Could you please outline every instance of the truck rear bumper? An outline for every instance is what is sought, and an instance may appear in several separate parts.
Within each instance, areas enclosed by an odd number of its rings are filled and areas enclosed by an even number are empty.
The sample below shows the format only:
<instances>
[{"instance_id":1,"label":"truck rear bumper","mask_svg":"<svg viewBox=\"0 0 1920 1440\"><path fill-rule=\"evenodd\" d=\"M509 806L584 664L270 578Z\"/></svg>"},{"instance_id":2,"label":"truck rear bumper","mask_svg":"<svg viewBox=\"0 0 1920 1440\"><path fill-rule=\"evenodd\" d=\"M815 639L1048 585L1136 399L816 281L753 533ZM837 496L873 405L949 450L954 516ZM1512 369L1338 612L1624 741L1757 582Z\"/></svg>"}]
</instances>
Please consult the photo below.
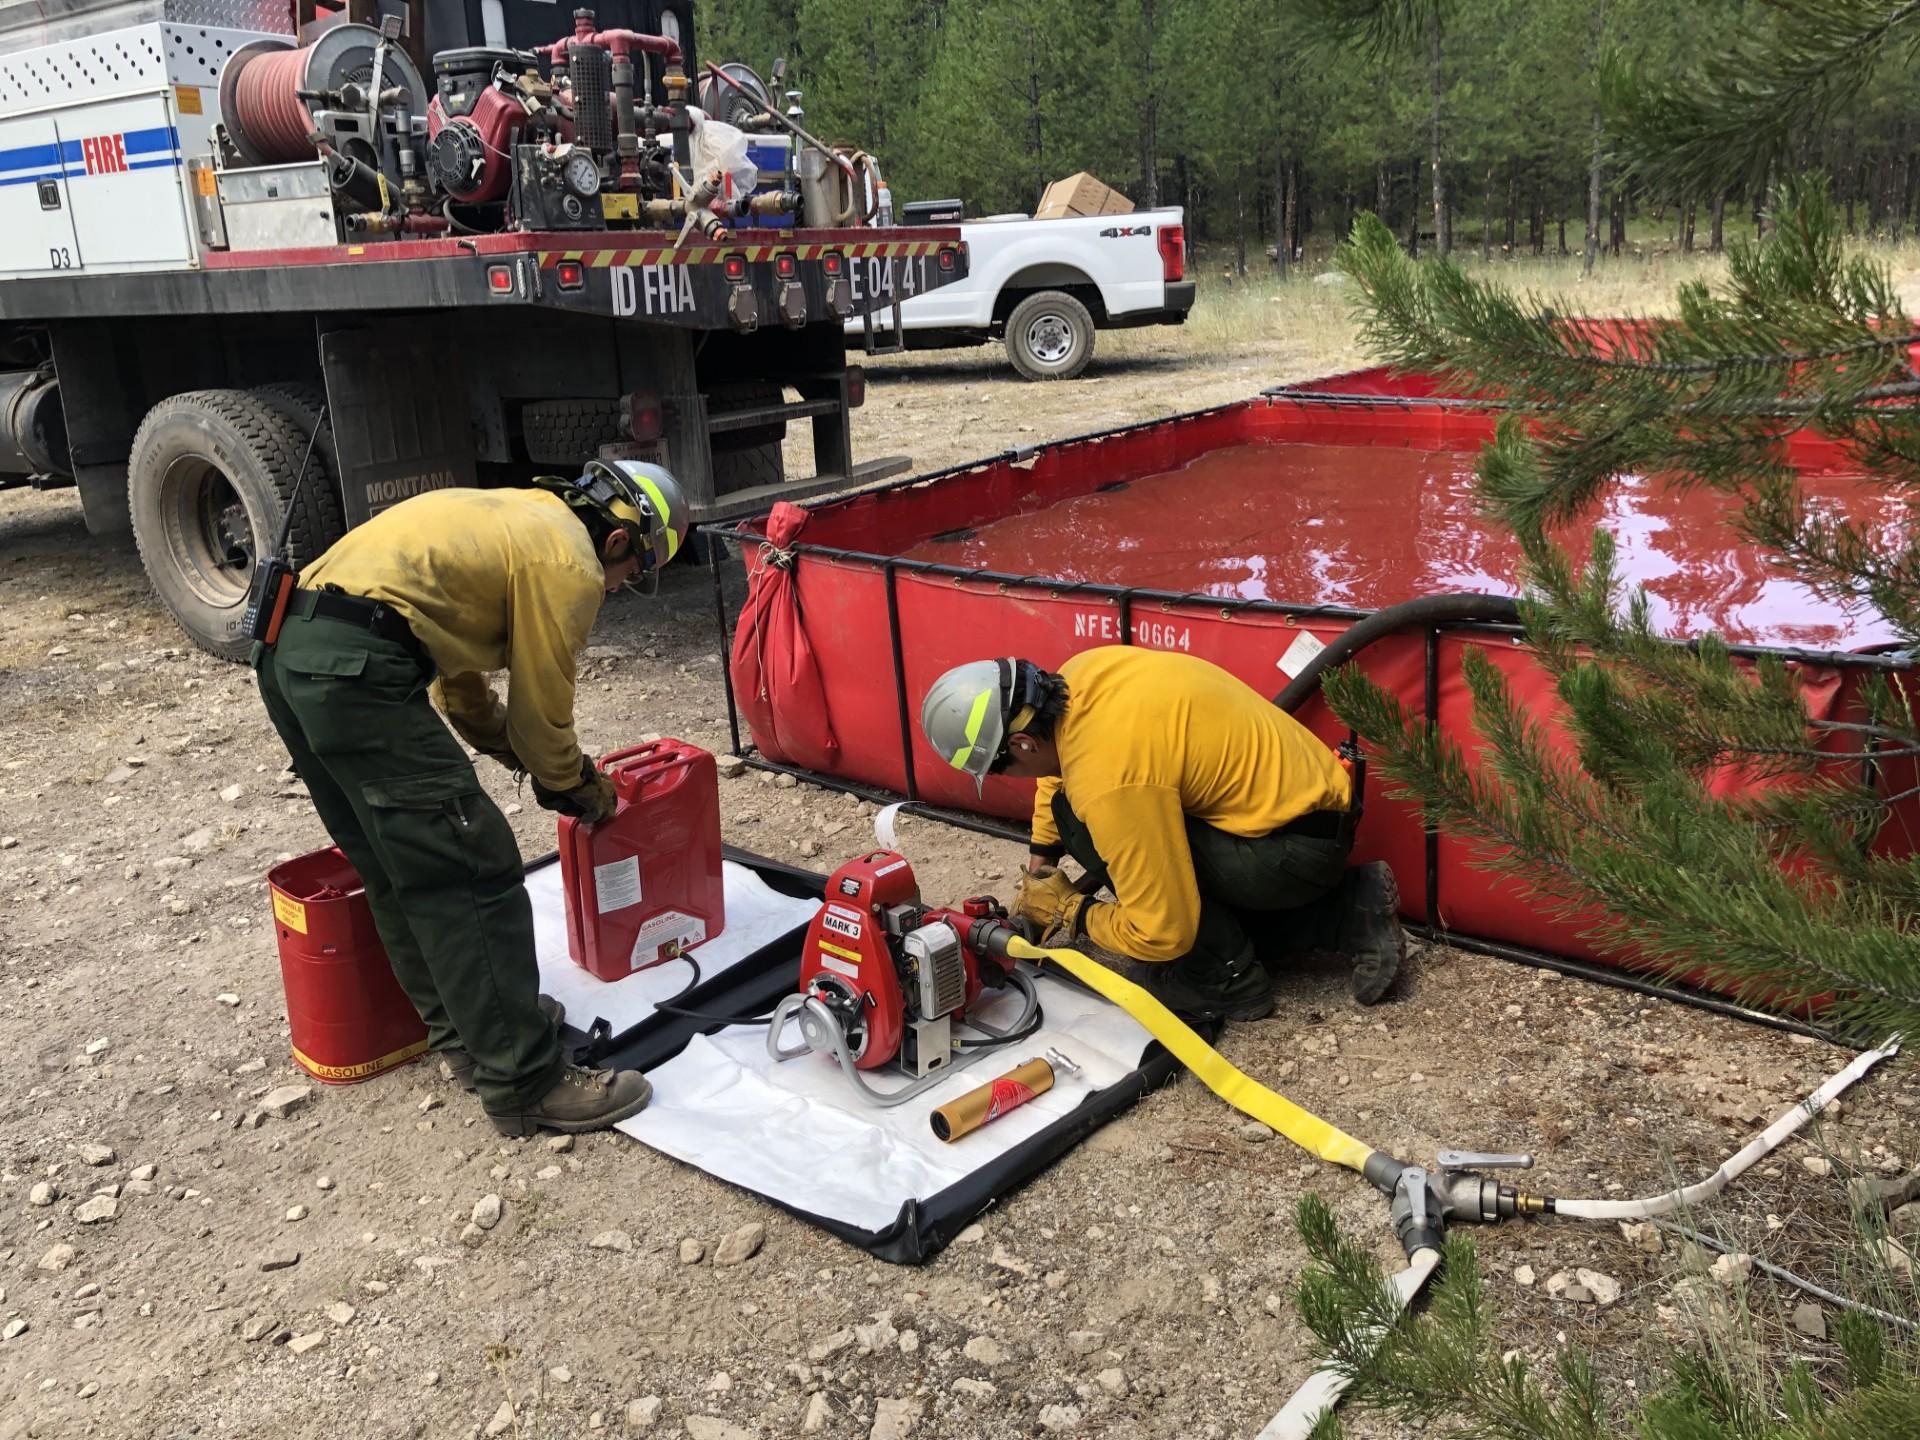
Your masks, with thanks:
<instances>
[{"instance_id":1,"label":"truck rear bumper","mask_svg":"<svg viewBox=\"0 0 1920 1440\"><path fill-rule=\"evenodd\" d=\"M1196 287L1193 281L1165 282L1162 306L1112 315L1101 328L1116 329L1168 324L1175 325L1183 323L1194 305L1196 297Z\"/></svg>"}]
</instances>

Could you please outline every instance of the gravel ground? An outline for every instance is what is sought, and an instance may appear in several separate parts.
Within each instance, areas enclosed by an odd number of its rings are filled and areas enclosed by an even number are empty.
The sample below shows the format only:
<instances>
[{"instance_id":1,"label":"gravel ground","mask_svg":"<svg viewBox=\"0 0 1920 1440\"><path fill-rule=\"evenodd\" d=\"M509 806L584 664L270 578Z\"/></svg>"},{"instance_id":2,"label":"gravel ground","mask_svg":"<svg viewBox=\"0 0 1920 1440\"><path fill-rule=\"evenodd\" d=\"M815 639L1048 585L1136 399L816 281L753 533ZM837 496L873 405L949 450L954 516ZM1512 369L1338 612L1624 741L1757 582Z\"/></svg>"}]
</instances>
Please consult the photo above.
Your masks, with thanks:
<instances>
[{"instance_id":1,"label":"gravel ground","mask_svg":"<svg viewBox=\"0 0 1920 1440\"><path fill-rule=\"evenodd\" d=\"M273 1088L303 1083L291 1066L263 872L323 842L244 671L190 650L148 594L130 548L87 539L73 497L12 492L0 497L0 1038L11 1061L0 1080L0 1440L21 1436L789 1436L1251 1436L1314 1364L1289 1296L1303 1262L1291 1208L1314 1189L1389 1263L1398 1259L1379 1203L1361 1183L1255 1131L1189 1078L1151 1096L1003 1205L928 1267L893 1268L618 1135L502 1142L471 1101L423 1064L354 1088L318 1087L284 1117L247 1120ZM1284 977L1275 1018L1229 1031L1222 1048L1240 1066L1372 1143L1427 1161L1441 1145L1536 1152L1532 1187L1561 1194L1639 1194L1705 1171L1845 1059L1829 1047L1609 989L1435 947L1422 952L1393 1002L1360 1012L1328 965ZM994 448L982 430L1060 434L1249 393L1303 363L1276 342L1207 361L1124 353L1086 384L1029 387L1005 378L992 354L877 368L863 450L912 448L924 469ZM1511 1224L1478 1236L1505 1343L1543 1357L1562 1342L1592 1346L1614 1394L1648 1383L1688 1325L1671 1291L1683 1259L1598 1225ZM720 658L705 574L675 575L657 601L609 605L583 668L580 729L595 750L656 730L726 749ZM1818 1138L1793 1142L1702 1221L1782 1262L1828 1271L1850 1172L1896 1173L1920 1154L1915 1087L1901 1071L1863 1083ZM778 787L752 773L722 785L726 838L744 848L825 869L866 841L872 811L836 794ZM1008 888L1019 848L911 820L901 834L930 899ZM1801 1295L1755 1282L1750 1300L1768 1343L1834 1365L1832 1349L1785 1324ZM482 773L532 856L553 848L551 821L489 766ZM1583 1266L1619 1283L1612 1304L1576 1300L1548 1281ZM460 1238L491 1195L498 1223ZM722 1266L715 1252L729 1235L752 1255Z\"/></svg>"}]
</instances>

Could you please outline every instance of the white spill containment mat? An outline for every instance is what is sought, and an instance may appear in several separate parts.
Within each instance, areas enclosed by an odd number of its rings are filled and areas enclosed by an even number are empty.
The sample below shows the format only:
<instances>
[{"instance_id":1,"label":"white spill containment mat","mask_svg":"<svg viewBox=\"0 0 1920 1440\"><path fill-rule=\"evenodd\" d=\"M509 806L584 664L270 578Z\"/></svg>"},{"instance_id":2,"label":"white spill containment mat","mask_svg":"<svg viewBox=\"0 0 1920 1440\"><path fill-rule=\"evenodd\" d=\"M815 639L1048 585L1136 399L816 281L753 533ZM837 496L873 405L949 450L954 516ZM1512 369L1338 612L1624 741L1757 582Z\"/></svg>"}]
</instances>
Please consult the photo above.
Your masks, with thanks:
<instances>
[{"instance_id":1,"label":"white spill containment mat","mask_svg":"<svg viewBox=\"0 0 1920 1440\"><path fill-rule=\"evenodd\" d=\"M554 862L528 871L526 885L532 905L542 990L565 1004L569 1023L583 1030L597 1018L604 1018L616 1034L654 1015L656 1004L670 1001L686 988L693 973L687 964L675 961L656 966L616 982L604 982L570 961L560 865ZM795 927L810 920L819 903L784 895L768 886L753 870L728 860L723 865L727 919L721 934L692 951L705 982Z\"/></svg>"},{"instance_id":2,"label":"white spill containment mat","mask_svg":"<svg viewBox=\"0 0 1920 1440\"><path fill-rule=\"evenodd\" d=\"M878 1232L894 1222L907 1200L924 1200L986 1165L1072 1110L1093 1091L1122 1079L1136 1068L1151 1037L1135 1021L1100 998L1043 976L1037 982L1045 1023L1036 1035L994 1052L900 1106L884 1109L863 1102L831 1058L812 1054L777 1063L765 1051L766 1026L735 1028L693 1038L681 1054L651 1073L655 1096L646 1110L619 1127L656 1149L792 1208ZM1054 1089L950 1145L935 1138L930 1127L931 1110L1044 1052L1052 1044L1083 1068L1077 1077L1057 1077ZM990 1023L1005 1025L1019 1012L1020 998L1004 992L980 1012ZM877 1089L902 1083L884 1071L868 1074ZM796 1025L788 1027L787 1044L799 1043Z\"/></svg>"},{"instance_id":3,"label":"white spill containment mat","mask_svg":"<svg viewBox=\"0 0 1920 1440\"><path fill-rule=\"evenodd\" d=\"M693 1036L682 1052L648 1072L655 1091L647 1109L619 1127L650 1147L794 1210L875 1232L894 1224L906 1202L933 1197L1074 1111L1092 1092L1122 1081L1138 1068L1152 1037L1137 1022L1101 998L1048 976L1037 976L1043 1027L1028 1039L998 1049L898 1107L883 1109L862 1101L831 1058L810 1054L780 1063L767 1055L764 1023ZM612 984L599 981L569 961L557 864L529 873L543 989L568 1004L569 1022L581 1027L605 1017L616 1032L645 1018L684 987L690 975L684 965L668 964ZM779 895L743 866L726 863L726 932L694 952L707 980L810 917L818 903ZM1042 1053L1054 1045L1082 1068L1078 1075L1060 1075L1051 1091L950 1145L937 1139L929 1128L932 1109ZM1003 1027L1019 1014L1020 996L1003 991L988 998L981 1017ZM882 1070L867 1077L879 1089L901 1084L897 1075ZM798 1044L798 1025L788 1027L787 1044Z\"/></svg>"}]
</instances>

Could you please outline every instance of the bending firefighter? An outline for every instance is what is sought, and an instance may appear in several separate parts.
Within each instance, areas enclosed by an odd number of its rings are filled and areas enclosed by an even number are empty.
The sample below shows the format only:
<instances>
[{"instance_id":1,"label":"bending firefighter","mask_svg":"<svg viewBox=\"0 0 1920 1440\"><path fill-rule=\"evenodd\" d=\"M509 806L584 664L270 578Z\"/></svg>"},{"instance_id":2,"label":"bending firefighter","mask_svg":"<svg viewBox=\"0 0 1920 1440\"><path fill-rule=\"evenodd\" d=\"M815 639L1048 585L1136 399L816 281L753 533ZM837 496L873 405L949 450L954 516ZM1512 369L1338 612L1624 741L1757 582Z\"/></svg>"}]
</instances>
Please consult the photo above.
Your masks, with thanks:
<instances>
[{"instance_id":1,"label":"bending firefighter","mask_svg":"<svg viewBox=\"0 0 1920 1440\"><path fill-rule=\"evenodd\" d=\"M674 477L655 465L595 461L578 480L537 479L529 489L442 489L405 500L352 530L302 572L280 627L254 654L262 698L328 833L359 873L393 972L427 1026L429 1043L505 1135L611 1126L646 1106L651 1086L638 1071L587 1070L564 1063L559 1039L560 1006L539 994L532 915L514 834L430 700L430 684L457 733L477 751L530 778L543 807L590 821L614 813L614 788L581 751L574 728L575 662L606 596L625 586L651 588L686 536L686 504ZM504 667L511 675L503 706L485 676Z\"/></svg>"},{"instance_id":2,"label":"bending firefighter","mask_svg":"<svg viewBox=\"0 0 1920 1440\"><path fill-rule=\"evenodd\" d=\"M1273 1012L1271 984L1248 930L1276 939L1278 950L1332 949L1352 957L1351 992L1364 1005L1381 999L1399 972L1404 953L1396 884L1387 865L1347 866L1359 815L1346 765L1304 726L1226 671L1196 657L1113 645L1081 652L1052 674L1021 658L977 661L951 669L934 683L922 706L922 728L935 751L982 786L989 773L1037 779L1030 863L1015 901L1015 913L1045 929L1143 963L1131 977L1187 1018L1259 1019ZM1069 854L1088 872L1077 887L1056 865ZM1276 925L1270 912L1294 912ZM1093 898L1104 885L1114 899Z\"/></svg>"}]
</instances>

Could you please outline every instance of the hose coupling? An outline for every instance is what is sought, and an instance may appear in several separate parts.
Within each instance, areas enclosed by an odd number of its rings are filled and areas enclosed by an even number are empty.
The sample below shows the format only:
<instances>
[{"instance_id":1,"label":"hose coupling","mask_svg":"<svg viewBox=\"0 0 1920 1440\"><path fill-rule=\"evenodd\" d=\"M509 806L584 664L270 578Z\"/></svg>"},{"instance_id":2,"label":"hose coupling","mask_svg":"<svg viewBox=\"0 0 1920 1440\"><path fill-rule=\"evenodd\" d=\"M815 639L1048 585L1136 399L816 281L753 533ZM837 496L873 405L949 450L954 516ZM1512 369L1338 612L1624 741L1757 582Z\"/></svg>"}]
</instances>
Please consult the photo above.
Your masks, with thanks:
<instances>
[{"instance_id":1,"label":"hose coupling","mask_svg":"<svg viewBox=\"0 0 1920 1440\"><path fill-rule=\"evenodd\" d=\"M1443 1150L1436 1156L1439 1186L1446 1215L1455 1220L1492 1223L1524 1213L1538 1213L1541 1208L1535 1196L1523 1196L1515 1188L1476 1173L1478 1169L1530 1169L1534 1163L1531 1155Z\"/></svg>"}]
</instances>

